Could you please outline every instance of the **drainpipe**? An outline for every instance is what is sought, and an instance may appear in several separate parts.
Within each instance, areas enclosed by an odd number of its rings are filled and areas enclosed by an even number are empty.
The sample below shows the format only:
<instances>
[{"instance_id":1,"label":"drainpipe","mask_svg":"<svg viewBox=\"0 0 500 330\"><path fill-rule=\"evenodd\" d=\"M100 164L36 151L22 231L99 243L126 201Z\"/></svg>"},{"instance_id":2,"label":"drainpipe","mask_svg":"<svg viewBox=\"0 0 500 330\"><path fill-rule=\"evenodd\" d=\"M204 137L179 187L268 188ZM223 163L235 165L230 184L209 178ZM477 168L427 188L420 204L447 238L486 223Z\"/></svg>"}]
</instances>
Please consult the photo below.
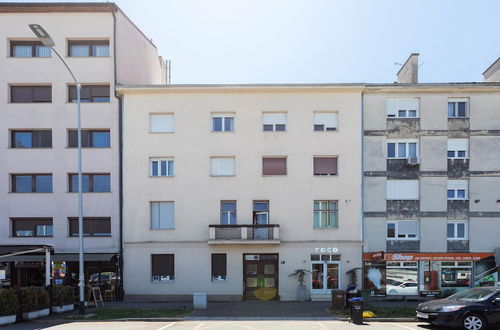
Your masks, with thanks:
<instances>
[{"instance_id":1,"label":"drainpipe","mask_svg":"<svg viewBox=\"0 0 500 330\"><path fill-rule=\"evenodd\" d=\"M364 248L364 192L365 187L364 182L364 157L365 153L364 148L364 96L364 89L361 93L361 197L360 202L361 200L360 221L360 238L362 243L361 256L361 289L362 285L364 276L363 258Z\"/></svg>"},{"instance_id":2,"label":"drainpipe","mask_svg":"<svg viewBox=\"0 0 500 330\"><path fill-rule=\"evenodd\" d=\"M123 300L124 291L123 288L123 170L122 172L123 164L123 140L122 121L123 123L122 112L123 106L122 97L117 94L116 87L118 83L117 76L117 62L116 58L117 52L116 48L117 42L116 16L114 10L116 8L114 4L108 3L113 19L113 43L114 87L114 95L118 102L118 132L119 142L118 146L119 160L118 176L119 186L119 246L120 244L119 253L119 276L120 282L117 295L119 300Z\"/></svg>"}]
</instances>

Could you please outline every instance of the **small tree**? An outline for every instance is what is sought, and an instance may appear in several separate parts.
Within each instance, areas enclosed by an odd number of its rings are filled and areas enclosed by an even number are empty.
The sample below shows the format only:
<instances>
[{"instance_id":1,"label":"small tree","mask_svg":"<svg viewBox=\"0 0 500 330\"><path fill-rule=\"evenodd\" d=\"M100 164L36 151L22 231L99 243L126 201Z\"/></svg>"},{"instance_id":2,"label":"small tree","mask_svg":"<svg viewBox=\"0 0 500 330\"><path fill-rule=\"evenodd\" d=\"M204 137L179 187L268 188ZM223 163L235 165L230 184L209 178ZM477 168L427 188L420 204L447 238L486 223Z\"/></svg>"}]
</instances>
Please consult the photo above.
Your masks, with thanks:
<instances>
[{"instance_id":1,"label":"small tree","mask_svg":"<svg viewBox=\"0 0 500 330\"><path fill-rule=\"evenodd\" d=\"M299 286L304 287L305 287L305 277L306 275L309 271L305 269L298 269L293 272L294 273L289 274L289 277L295 277L299 283Z\"/></svg>"}]
</instances>

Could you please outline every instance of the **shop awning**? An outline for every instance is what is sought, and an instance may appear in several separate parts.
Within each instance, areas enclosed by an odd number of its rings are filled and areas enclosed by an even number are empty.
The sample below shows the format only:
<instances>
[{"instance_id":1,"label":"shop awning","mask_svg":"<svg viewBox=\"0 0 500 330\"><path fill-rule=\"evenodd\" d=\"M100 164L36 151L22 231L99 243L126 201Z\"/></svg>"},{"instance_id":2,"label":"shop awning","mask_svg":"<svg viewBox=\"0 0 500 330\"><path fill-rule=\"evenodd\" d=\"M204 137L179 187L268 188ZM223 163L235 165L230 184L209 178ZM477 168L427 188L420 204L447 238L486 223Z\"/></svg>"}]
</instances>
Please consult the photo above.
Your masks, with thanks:
<instances>
[{"instance_id":1,"label":"shop awning","mask_svg":"<svg viewBox=\"0 0 500 330\"><path fill-rule=\"evenodd\" d=\"M10 259L20 257L27 254L34 253L44 253L48 247L51 251L54 247L50 245L0 245L0 262L9 262ZM45 254L36 255L41 260L45 258Z\"/></svg>"},{"instance_id":2,"label":"shop awning","mask_svg":"<svg viewBox=\"0 0 500 330\"><path fill-rule=\"evenodd\" d=\"M0 262L39 262L45 259L45 255L12 255L14 256L2 257L0 255ZM95 253L89 254L85 253L84 256L84 261L110 261L113 256L118 255L113 253ZM79 254L54 254L50 257L52 261L60 261L58 262L67 261L65 262L78 261L79 259Z\"/></svg>"}]
</instances>

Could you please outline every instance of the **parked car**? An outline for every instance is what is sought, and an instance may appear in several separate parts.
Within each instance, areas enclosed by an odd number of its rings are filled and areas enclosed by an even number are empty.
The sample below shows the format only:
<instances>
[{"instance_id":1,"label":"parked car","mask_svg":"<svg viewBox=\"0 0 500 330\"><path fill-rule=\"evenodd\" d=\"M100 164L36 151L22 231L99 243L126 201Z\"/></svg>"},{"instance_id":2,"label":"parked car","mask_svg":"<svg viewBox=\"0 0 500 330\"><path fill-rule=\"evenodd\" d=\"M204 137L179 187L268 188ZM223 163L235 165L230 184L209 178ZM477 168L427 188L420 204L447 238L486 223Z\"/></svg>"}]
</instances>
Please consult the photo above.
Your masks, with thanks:
<instances>
[{"instance_id":1,"label":"parked car","mask_svg":"<svg viewBox=\"0 0 500 330\"><path fill-rule=\"evenodd\" d=\"M418 284L415 282L410 281L400 282L395 281L393 284L387 284L386 288L386 292L389 294L394 295L417 295L418 293Z\"/></svg>"},{"instance_id":2,"label":"parked car","mask_svg":"<svg viewBox=\"0 0 500 330\"><path fill-rule=\"evenodd\" d=\"M500 287L479 287L465 290L454 294L444 299L435 300L419 304L416 309L417 318L422 321L441 326L457 326L469 330L484 330L487 326L500 322Z\"/></svg>"}]
</instances>

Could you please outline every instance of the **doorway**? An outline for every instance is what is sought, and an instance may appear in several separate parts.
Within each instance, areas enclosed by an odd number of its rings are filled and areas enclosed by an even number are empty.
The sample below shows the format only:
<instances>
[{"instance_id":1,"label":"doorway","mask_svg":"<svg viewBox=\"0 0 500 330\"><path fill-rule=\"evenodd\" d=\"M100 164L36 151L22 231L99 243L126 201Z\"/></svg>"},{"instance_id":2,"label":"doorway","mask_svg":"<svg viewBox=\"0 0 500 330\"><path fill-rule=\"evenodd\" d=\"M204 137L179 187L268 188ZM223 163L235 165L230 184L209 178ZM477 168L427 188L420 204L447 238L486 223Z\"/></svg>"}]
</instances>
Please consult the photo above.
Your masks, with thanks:
<instances>
[{"instance_id":1,"label":"doorway","mask_svg":"<svg viewBox=\"0 0 500 330\"><path fill-rule=\"evenodd\" d=\"M243 275L244 297L245 299L268 300L278 299L278 254L243 254Z\"/></svg>"},{"instance_id":2,"label":"doorway","mask_svg":"<svg viewBox=\"0 0 500 330\"><path fill-rule=\"evenodd\" d=\"M311 294L326 294L330 293L332 289L339 289L341 284L340 281L340 262L322 261L312 261L311 270Z\"/></svg>"}]
</instances>

